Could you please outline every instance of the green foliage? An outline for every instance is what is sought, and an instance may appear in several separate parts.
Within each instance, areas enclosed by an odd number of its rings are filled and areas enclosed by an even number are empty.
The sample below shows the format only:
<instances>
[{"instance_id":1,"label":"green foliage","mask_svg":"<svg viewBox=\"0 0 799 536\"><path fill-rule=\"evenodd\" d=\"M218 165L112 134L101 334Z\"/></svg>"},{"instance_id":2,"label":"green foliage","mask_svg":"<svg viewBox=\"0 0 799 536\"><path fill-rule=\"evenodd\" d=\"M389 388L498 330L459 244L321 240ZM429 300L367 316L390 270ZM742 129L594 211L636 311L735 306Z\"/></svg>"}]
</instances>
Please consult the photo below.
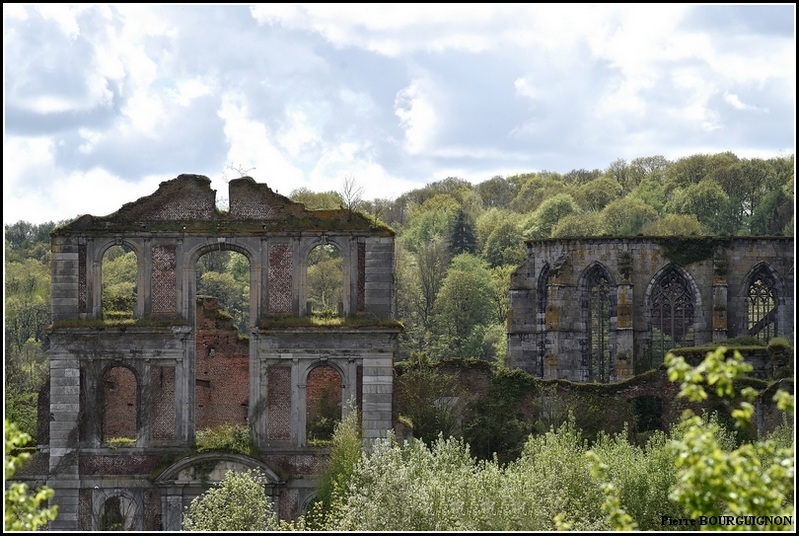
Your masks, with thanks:
<instances>
[{"instance_id":1,"label":"green foliage","mask_svg":"<svg viewBox=\"0 0 799 536\"><path fill-rule=\"evenodd\" d=\"M232 318L234 324L241 332L246 333L249 316L249 285L236 280L231 273L211 271L204 272L198 282L198 296L208 296L216 298L219 308L228 312Z\"/></svg>"},{"instance_id":2,"label":"green foliage","mask_svg":"<svg viewBox=\"0 0 799 536\"><path fill-rule=\"evenodd\" d=\"M738 516L781 516L794 514L794 447L770 438L744 444L733 450L722 447L717 438L718 424L706 422L687 409L677 429L677 437L671 445L676 455L677 483L669 497L681 504L692 518L727 515ZM680 384L680 396L695 402L708 399L708 389L719 397L744 399L730 413L740 428L748 424L754 412L753 400L756 393L749 387L736 391L734 381L752 369L738 352L725 360L725 348L721 347L708 354L698 367L691 367L680 357L669 354L666 361L670 379ZM793 397L781 391L774 399L781 409L793 413ZM776 524L757 526L752 523L747 526L751 529L790 530L791 526ZM742 525L736 528L748 528Z\"/></svg>"},{"instance_id":3,"label":"green foliage","mask_svg":"<svg viewBox=\"0 0 799 536\"><path fill-rule=\"evenodd\" d=\"M689 214L695 215L701 224L711 230L712 234L723 235L734 234L741 222L737 220L734 210L734 205L722 188L715 182L711 180L703 180L698 183L677 191L667 205L667 210L680 214Z\"/></svg>"},{"instance_id":4,"label":"green foliage","mask_svg":"<svg viewBox=\"0 0 799 536\"><path fill-rule=\"evenodd\" d=\"M438 367L422 364L421 366L413 367L399 375L396 380L397 400L397 412L408 417L413 424L413 436L420 439L431 445L440 434L445 437L460 436L460 427L463 416L463 409L460 400L464 393L456 375L440 371Z\"/></svg>"},{"instance_id":5,"label":"green foliage","mask_svg":"<svg viewBox=\"0 0 799 536\"><path fill-rule=\"evenodd\" d=\"M5 475L6 485L5 494L4 531L34 531L43 528L57 517L58 505L47 506L47 502L54 496L54 490L47 486L42 486L35 490L29 490L28 484L17 482L8 482L22 465L30 458L30 454L26 452L20 452L19 449L27 445L31 438L28 434L21 432L15 424L6 419L4 421L5 435Z\"/></svg>"},{"instance_id":6,"label":"green foliage","mask_svg":"<svg viewBox=\"0 0 799 536\"><path fill-rule=\"evenodd\" d=\"M617 180L607 177L602 177L590 181L579 187L575 194L575 199L581 208L586 211L598 212L611 202L621 197L622 187Z\"/></svg>"},{"instance_id":7,"label":"green foliage","mask_svg":"<svg viewBox=\"0 0 799 536\"><path fill-rule=\"evenodd\" d=\"M473 224L468 218L463 210L459 209L456 214L456 217L452 228L451 237L449 241L450 254L454 256L463 253L469 253L474 254L477 250L477 244Z\"/></svg>"},{"instance_id":8,"label":"green foliage","mask_svg":"<svg viewBox=\"0 0 799 536\"><path fill-rule=\"evenodd\" d=\"M411 208L409 224L401 236L401 242L412 252L416 252L419 245L435 237L442 237L449 238L460 206L458 202L451 194L439 194L428 199L421 205Z\"/></svg>"},{"instance_id":9,"label":"green foliage","mask_svg":"<svg viewBox=\"0 0 799 536\"><path fill-rule=\"evenodd\" d=\"M604 221L600 213L596 212L585 212L577 214L570 214L561 218L552 230L551 236L554 238L579 237L588 237L601 236L605 234L604 225Z\"/></svg>"},{"instance_id":10,"label":"green foliage","mask_svg":"<svg viewBox=\"0 0 799 536\"><path fill-rule=\"evenodd\" d=\"M513 219L501 221L488 236L485 241L482 251L482 256L492 268L504 265L510 265L515 266L524 261L526 254L526 249L524 245L524 238L518 224Z\"/></svg>"},{"instance_id":11,"label":"green foliage","mask_svg":"<svg viewBox=\"0 0 799 536\"><path fill-rule=\"evenodd\" d=\"M257 449L253 443L250 434L249 427L242 425L228 424L224 424L213 428L198 430L195 437L195 445L198 452L206 452L217 451L230 452L242 454L249 456L257 457L258 453Z\"/></svg>"},{"instance_id":12,"label":"green foliage","mask_svg":"<svg viewBox=\"0 0 799 536\"><path fill-rule=\"evenodd\" d=\"M342 301L343 275L342 260L339 250L333 245L322 245L315 248L309 253L307 273L307 296L314 314L318 314L323 317L334 317L339 316L339 305Z\"/></svg>"},{"instance_id":13,"label":"green foliage","mask_svg":"<svg viewBox=\"0 0 799 536\"><path fill-rule=\"evenodd\" d=\"M612 236L633 236L639 234L645 225L656 220L658 216L657 211L651 206L637 198L629 196L609 203L601 212L605 231Z\"/></svg>"},{"instance_id":14,"label":"green foliage","mask_svg":"<svg viewBox=\"0 0 799 536\"><path fill-rule=\"evenodd\" d=\"M726 238L710 237L691 237L687 238L679 237L662 237L657 240L663 249L665 257L680 266L687 266L695 262L711 259L716 250L726 248L731 240Z\"/></svg>"},{"instance_id":15,"label":"green foliage","mask_svg":"<svg viewBox=\"0 0 799 536\"><path fill-rule=\"evenodd\" d=\"M312 529L321 529L325 527L334 504L341 500L357 464L362 457L362 449L360 419L358 411L352 408L348 415L336 424L332 439L330 456L327 461L316 492L316 496L308 511L304 521Z\"/></svg>"},{"instance_id":16,"label":"green foliage","mask_svg":"<svg viewBox=\"0 0 799 536\"><path fill-rule=\"evenodd\" d=\"M195 498L187 508L183 520L183 529L189 531L268 531L277 529L278 523L272 503L266 494L265 488L267 481L263 474L255 470L244 472L228 471L223 480L201 495Z\"/></svg>"},{"instance_id":17,"label":"green foliage","mask_svg":"<svg viewBox=\"0 0 799 536\"><path fill-rule=\"evenodd\" d=\"M338 209L344 207L344 200L340 194L334 191L320 192L314 192L305 187L301 187L291 191L289 197L292 201L304 204L306 208L310 210L327 209Z\"/></svg>"},{"instance_id":18,"label":"green foliage","mask_svg":"<svg viewBox=\"0 0 799 536\"><path fill-rule=\"evenodd\" d=\"M534 391L534 382L531 376L518 369L513 370L501 369L494 375L487 395L470 401L468 405L469 418L465 421L463 433L464 437L471 447L472 451L478 458L486 460L496 457L501 462L507 462L518 458L525 440L533 430L533 424L520 410L520 402Z\"/></svg>"},{"instance_id":19,"label":"green foliage","mask_svg":"<svg viewBox=\"0 0 799 536\"><path fill-rule=\"evenodd\" d=\"M469 357L462 354L464 343L477 325L490 324L493 316L493 302L494 288L491 273L480 259L470 254L463 254L454 258L436 298L433 309L435 328L438 335L436 352L439 357Z\"/></svg>"},{"instance_id":20,"label":"green foliage","mask_svg":"<svg viewBox=\"0 0 799 536\"><path fill-rule=\"evenodd\" d=\"M576 214L581 212L579 205L575 202L571 195L564 193L560 193L543 201L529 219L527 227L524 232L525 237L536 239L542 239L550 237L554 228L562 218L572 214Z\"/></svg>"},{"instance_id":21,"label":"green foliage","mask_svg":"<svg viewBox=\"0 0 799 536\"><path fill-rule=\"evenodd\" d=\"M706 230L694 214L668 214L667 215L653 222L646 224L642 229L643 234L649 236L698 236L706 234Z\"/></svg>"}]
</instances>

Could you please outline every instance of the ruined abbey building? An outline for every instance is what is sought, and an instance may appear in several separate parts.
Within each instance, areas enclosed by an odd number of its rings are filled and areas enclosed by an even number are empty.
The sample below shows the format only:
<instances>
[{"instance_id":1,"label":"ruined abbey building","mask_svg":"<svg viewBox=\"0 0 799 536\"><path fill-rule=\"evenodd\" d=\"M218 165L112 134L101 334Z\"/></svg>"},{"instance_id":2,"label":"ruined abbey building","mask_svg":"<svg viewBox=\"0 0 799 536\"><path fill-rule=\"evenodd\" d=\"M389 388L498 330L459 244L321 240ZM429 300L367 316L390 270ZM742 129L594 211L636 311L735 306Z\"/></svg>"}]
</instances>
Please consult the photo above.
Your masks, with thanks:
<instances>
[{"instance_id":1,"label":"ruined abbey building","mask_svg":"<svg viewBox=\"0 0 799 536\"><path fill-rule=\"evenodd\" d=\"M53 488L60 513L50 527L55 530L97 530L114 526L134 530L181 530L183 509L229 469L259 468L269 477L268 491L281 517L289 520L304 511L312 497L326 451L309 445L309 430L323 396L331 398L340 418L350 410L352 400L361 413L364 441L387 436L392 426L392 368L399 325L394 319L394 232L360 214L346 209L310 211L247 177L229 181L229 212L218 211L208 177L182 174L161 184L157 191L105 217L83 216L52 232L52 327L50 335L49 417L42 442L50 460L42 479ZM214 301L197 295L197 262L205 254L216 250L241 253L249 263L249 330L242 338L216 320ZM322 326L310 322L307 278L309 254L318 247L335 248L341 260L340 323ZM103 256L114 245L135 253L137 268L133 322L117 323L103 319ZM192 451L197 431L223 424L247 426L256 451L253 455Z\"/></svg>"},{"instance_id":2,"label":"ruined abbey building","mask_svg":"<svg viewBox=\"0 0 799 536\"><path fill-rule=\"evenodd\" d=\"M792 338L794 330L794 241L792 237L638 237L624 238L587 238L539 240L527 242L527 259L511 276L508 345L508 365L547 379L566 379L578 382L615 382L661 365L665 353L673 348L698 346L743 337L754 337L765 343L777 336ZM755 372L762 377L770 376L769 363L757 362Z\"/></svg>"}]
</instances>

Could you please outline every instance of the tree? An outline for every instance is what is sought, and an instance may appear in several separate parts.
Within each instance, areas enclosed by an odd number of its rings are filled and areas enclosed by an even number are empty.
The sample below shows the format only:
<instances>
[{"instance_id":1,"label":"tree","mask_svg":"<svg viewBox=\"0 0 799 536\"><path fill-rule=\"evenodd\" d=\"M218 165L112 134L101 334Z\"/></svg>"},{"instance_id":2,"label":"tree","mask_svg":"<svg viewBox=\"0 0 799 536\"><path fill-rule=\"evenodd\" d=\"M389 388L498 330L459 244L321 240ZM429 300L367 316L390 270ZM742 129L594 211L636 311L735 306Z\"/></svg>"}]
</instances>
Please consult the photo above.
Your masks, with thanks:
<instances>
[{"instance_id":1,"label":"tree","mask_svg":"<svg viewBox=\"0 0 799 536\"><path fill-rule=\"evenodd\" d=\"M466 214L462 209L458 209L452 229L450 243L450 254L454 256L463 253L476 253L477 245L472 223L468 221Z\"/></svg>"},{"instance_id":2,"label":"tree","mask_svg":"<svg viewBox=\"0 0 799 536\"><path fill-rule=\"evenodd\" d=\"M330 455L325 464L315 498L308 511L305 521L312 530L322 530L326 523L333 504L338 501L345 491L356 465L360 461L362 454L362 437L359 412L352 406L350 412L340 421L336 423L331 442L332 443Z\"/></svg>"},{"instance_id":3,"label":"tree","mask_svg":"<svg viewBox=\"0 0 799 536\"><path fill-rule=\"evenodd\" d=\"M604 208L601 214L604 222L604 226L607 233L612 236L633 236L639 233L646 224L656 220L658 215L656 210L639 199L626 197L612 202Z\"/></svg>"},{"instance_id":4,"label":"tree","mask_svg":"<svg viewBox=\"0 0 799 536\"><path fill-rule=\"evenodd\" d=\"M535 210L547 199L566 191L568 187L564 183L559 175L550 173L544 172L532 175L524 182L517 195L510 204L510 209L520 213L529 213Z\"/></svg>"},{"instance_id":5,"label":"tree","mask_svg":"<svg viewBox=\"0 0 799 536\"><path fill-rule=\"evenodd\" d=\"M303 204L308 210L331 209L339 209L343 206L345 202L341 195L337 192L332 191L322 192L314 192L304 186L291 191L289 197L292 201Z\"/></svg>"},{"instance_id":6,"label":"tree","mask_svg":"<svg viewBox=\"0 0 799 536\"><path fill-rule=\"evenodd\" d=\"M524 233L527 237L537 239L549 238L554 228L561 219L568 215L581 212L580 208L574 200L571 195L563 193L546 199L530 217L528 226Z\"/></svg>"},{"instance_id":7,"label":"tree","mask_svg":"<svg viewBox=\"0 0 799 536\"><path fill-rule=\"evenodd\" d=\"M732 235L743 225L735 205L721 187L714 181L710 179L705 179L697 183L676 191L673 197L666 205L666 210L680 214L691 214L696 216L699 222L715 234Z\"/></svg>"},{"instance_id":8,"label":"tree","mask_svg":"<svg viewBox=\"0 0 799 536\"><path fill-rule=\"evenodd\" d=\"M278 524L271 500L267 497L265 489L267 482L265 475L257 470L250 470L246 472L227 471L222 481L192 501L184 514L183 529L189 531L265 531L274 530Z\"/></svg>"},{"instance_id":9,"label":"tree","mask_svg":"<svg viewBox=\"0 0 799 536\"><path fill-rule=\"evenodd\" d=\"M518 193L517 185L505 179L501 176L495 176L488 180L480 183L475 187L477 192L480 196L486 208L499 207L507 207Z\"/></svg>"},{"instance_id":10,"label":"tree","mask_svg":"<svg viewBox=\"0 0 799 536\"><path fill-rule=\"evenodd\" d=\"M701 236L707 234L705 227L699 221L695 215L691 214L668 214L662 218L645 225L642 230L643 234L650 236Z\"/></svg>"},{"instance_id":11,"label":"tree","mask_svg":"<svg viewBox=\"0 0 799 536\"><path fill-rule=\"evenodd\" d=\"M588 211L600 211L608 204L621 196L622 186L614 179L603 177L591 181L579 187L575 193L575 199L582 209Z\"/></svg>"},{"instance_id":12,"label":"tree","mask_svg":"<svg viewBox=\"0 0 799 536\"><path fill-rule=\"evenodd\" d=\"M551 236L554 238L559 237L590 237L601 236L605 234L604 223L603 219L600 213L596 212L585 212L577 214L570 214L561 218L552 230Z\"/></svg>"},{"instance_id":13,"label":"tree","mask_svg":"<svg viewBox=\"0 0 799 536\"><path fill-rule=\"evenodd\" d=\"M339 251L334 245L324 245L315 247L308 256L307 289L307 296L313 307L313 311L328 315L338 316L338 307L342 299L343 276L342 259Z\"/></svg>"},{"instance_id":14,"label":"tree","mask_svg":"<svg viewBox=\"0 0 799 536\"><path fill-rule=\"evenodd\" d=\"M438 351L440 356L460 356L462 348L475 326L489 324L494 316L492 297L494 292L491 274L483 262L478 257L468 254L463 254L454 258L441 287L433 307L435 333L438 337Z\"/></svg>"},{"instance_id":15,"label":"tree","mask_svg":"<svg viewBox=\"0 0 799 536\"><path fill-rule=\"evenodd\" d=\"M353 175L347 174L344 179L342 190L340 195L344 202L344 208L350 211L358 209L362 202L363 187L358 185Z\"/></svg>"},{"instance_id":16,"label":"tree","mask_svg":"<svg viewBox=\"0 0 799 536\"><path fill-rule=\"evenodd\" d=\"M706 423L690 410L686 410L677 429L682 436L673 443L676 454L677 483L670 495L695 519L723 516L743 516L744 522L737 525L748 525L750 529L791 530L793 526L770 521L774 517L794 515L794 445L781 445L776 441L769 439L746 443L731 451L724 449L715 438L718 425ZM743 400L730 413L737 427L746 427L751 420L755 410L753 402L758 393L751 387L737 388L735 381L752 370L752 366L744 361L743 356L736 350L733 356L725 359L726 348L720 347L709 353L700 365L692 367L681 357L669 353L665 359L670 381L681 383L679 396L695 403L709 399L709 390L718 397ZM793 414L794 397L779 389L774 397L777 407L789 414ZM754 521L755 516L764 516L766 523Z\"/></svg>"},{"instance_id":17,"label":"tree","mask_svg":"<svg viewBox=\"0 0 799 536\"><path fill-rule=\"evenodd\" d=\"M488 237L485 243L482 256L488 263L492 267L502 266L507 264L515 266L523 262L526 255L526 249L524 243L524 237L519 227L518 223L513 219L501 221Z\"/></svg>"},{"instance_id":18,"label":"tree","mask_svg":"<svg viewBox=\"0 0 799 536\"><path fill-rule=\"evenodd\" d=\"M21 432L15 424L6 419L4 423L5 431L5 476L6 482L4 523L5 531L34 531L44 527L57 517L58 505L46 506L47 502L54 496L54 490L47 486L42 486L35 490L29 490L27 484L19 482L8 482L22 465L30 458L30 453L18 451L32 439L28 434Z\"/></svg>"}]
</instances>

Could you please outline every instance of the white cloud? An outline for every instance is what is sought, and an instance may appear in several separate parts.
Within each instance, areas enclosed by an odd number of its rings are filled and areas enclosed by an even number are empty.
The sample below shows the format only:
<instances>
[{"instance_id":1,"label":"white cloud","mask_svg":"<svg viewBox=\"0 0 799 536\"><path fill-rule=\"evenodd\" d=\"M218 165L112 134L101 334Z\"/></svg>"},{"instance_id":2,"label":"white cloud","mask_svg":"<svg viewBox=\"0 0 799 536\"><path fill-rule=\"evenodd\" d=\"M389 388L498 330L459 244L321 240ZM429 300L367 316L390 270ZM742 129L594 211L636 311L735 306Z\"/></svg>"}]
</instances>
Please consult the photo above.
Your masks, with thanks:
<instances>
[{"instance_id":1,"label":"white cloud","mask_svg":"<svg viewBox=\"0 0 799 536\"><path fill-rule=\"evenodd\" d=\"M284 156L275 144L266 125L253 119L241 96L231 93L224 95L219 114L224 122L224 131L230 147L226 159L234 167L252 171L248 174L256 178L260 182L265 182L274 190L286 196L292 190L303 185L304 181L303 172ZM216 185L218 194L227 196L227 188Z\"/></svg>"},{"instance_id":2,"label":"white cloud","mask_svg":"<svg viewBox=\"0 0 799 536\"><path fill-rule=\"evenodd\" d=\"M400 126L405 130L405 150L410 155L419 155L429 151L434 143L438 125L438 116L434 102L426 88L430 86L426 81L417 79L408 86L397 93L394 109L396 115L400 120Z\"/></svg>"}]
</instances>

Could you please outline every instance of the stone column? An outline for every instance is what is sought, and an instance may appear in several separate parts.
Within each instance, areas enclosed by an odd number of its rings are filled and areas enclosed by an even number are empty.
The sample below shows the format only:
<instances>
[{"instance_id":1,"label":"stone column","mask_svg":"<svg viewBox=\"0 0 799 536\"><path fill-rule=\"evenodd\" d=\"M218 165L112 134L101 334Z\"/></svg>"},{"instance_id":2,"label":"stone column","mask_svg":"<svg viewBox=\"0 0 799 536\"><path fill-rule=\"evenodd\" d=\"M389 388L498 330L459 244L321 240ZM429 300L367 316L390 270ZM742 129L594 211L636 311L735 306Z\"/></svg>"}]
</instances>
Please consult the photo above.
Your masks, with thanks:
<instances>
[{"instance_id":1,"label":"stone column","mask_svg":"<svg viewBox=\"0 0 799 536\"><path fill-rule=\"evenodd\" d=\"M50 525L51 530L78 530L80 480L78 470L79 463L78 456L80 397L80 370L78 358L59 348L58 339L54 337L50 353L50 387L51 391L50 410L50 443L49 478L47 484L56 491L52 502L59 506L58 516Z\"/></svg>"},{"instance_id":2,"label":"stone column","mask_svg":"<svg viewBox=\"0 0 799 536\"><path fill-rule=\"evenodd\" d=\"M617 380L622 380L633 376L633 359L634 351L633 328L633 305L634 301L633 290L633 285L627 281L617 286L617 310L615 352L615 359L616 363L615 372L615 376Z\"/></svg>"}]
</instances>

